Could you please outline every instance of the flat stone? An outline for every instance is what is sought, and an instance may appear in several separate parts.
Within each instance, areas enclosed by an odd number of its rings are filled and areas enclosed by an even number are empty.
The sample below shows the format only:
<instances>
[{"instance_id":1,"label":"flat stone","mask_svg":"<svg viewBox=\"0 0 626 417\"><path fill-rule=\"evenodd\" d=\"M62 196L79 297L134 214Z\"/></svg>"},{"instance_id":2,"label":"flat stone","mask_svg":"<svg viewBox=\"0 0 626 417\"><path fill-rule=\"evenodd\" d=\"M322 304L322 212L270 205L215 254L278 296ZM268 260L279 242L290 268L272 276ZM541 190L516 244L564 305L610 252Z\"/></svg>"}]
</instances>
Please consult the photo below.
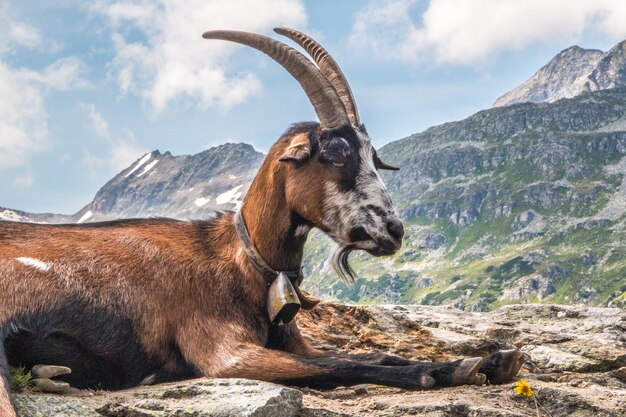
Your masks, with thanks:
<instances>
[{"instance_id":1,"label":"flat stone","mask_svg":"<svg viewBox=\"0 0 626 417\"><path fill-rule=\"evenodd\" d=\"M268 417L295 417L302 407L302 393L294 389L265 382L240 379L200 379L178 383L161 385L111 393L99 393L91 397L81 398L61 397L43 394L15 395L19 417L117 417L122 416L145 417L237 417L241 416Z\"/></svg>"}]
</instances>

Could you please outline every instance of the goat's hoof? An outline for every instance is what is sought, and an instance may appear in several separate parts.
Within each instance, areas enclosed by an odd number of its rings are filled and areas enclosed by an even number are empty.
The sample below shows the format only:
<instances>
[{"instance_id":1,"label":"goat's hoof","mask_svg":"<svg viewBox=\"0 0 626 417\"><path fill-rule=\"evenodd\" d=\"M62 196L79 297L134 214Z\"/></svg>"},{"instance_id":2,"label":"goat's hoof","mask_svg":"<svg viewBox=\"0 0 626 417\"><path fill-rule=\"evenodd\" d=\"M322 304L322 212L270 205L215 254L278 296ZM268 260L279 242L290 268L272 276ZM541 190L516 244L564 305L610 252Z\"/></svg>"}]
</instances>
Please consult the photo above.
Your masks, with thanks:
<instances>
[{"instance_id":1,"label":"goat's hoof","mask_svg":"<svg viewBox=\"0 0 626 417\"><path fill-rule=\"evenodd\" d=\"M436 379L429 375L421 375L419 379L420 386L425 389L429 389L434 387L436 384Z\"/></svg>"},{"instance_id":2,"label":"goat's hoof","mask_svg":"<svg viewBox=\"0 0 626 417\"><path fill-rule=\"evenodd\" d=\"M522 352L516 349L509 351L512 352L511 364L511 368L508 376L508 380L514 379L524 363L524 356Z\"/></svg>"},{"instance_id":3,"label":"goat's hoof","mask_svg":"<svg viewBox=\"0 0 626 417\"><path fill-rule=\"evenodd\" d=\"M59 382L46 378L37 378L32 380L33 385L38 391L46 393L63 393L67 392L70 388L70 384L63 382Z\"/></svg>"},{"instance_id":4,"label":"goat's hoof","mask_svg":"<svg viewBox=\"0 0 626 417\"><path fill-rule=\"evenodd\" d=\"M49 379L53 378L57 376L71 374L71 369L67 367L50 365L35 365L31 370L31 375L35 378Z\"/></svg>"},{"instance_id":5,"label":"goat's hoof","mask_svg":"<svg viewBox=\"0 0 626 417\"><path fill-rule=\"evenodd\" d=\"M144 378L139 384L141 386L147 386L154 385L156 382L156 374L151 374Z\"/></svg>"},{"instance_id":6,"label":"goat's hoof","mask_svg":"<svg viewBox=\"0 0 626 417\"><path fill-rule=\"evenodd\" d=\"M487 380L487 379L486 375L481 373L477 373L473 381L473 384L477 386L481 386L485 384Z\"/></svg>"},{"instance_id":7,"label":"goat's hoof","mask_svg":"<svg viewBox=\"0 0 626 417\"><path fill-rule=\"evenodd\" d=\"M477 377L477 373L481 366L483 362L483 358L479 357L463 359L460 364L456 367L452 375L452 385L474 384L474 382Z\"/></svg>"},{"instance_id":8,"label":"goat's hoof","mask_svg":"<svg viewBox=\"0 0 626 417\"><path fill-rule=\"evenodd\" d=\"M511 381L517 374L521 368L524 362L524 355L517 349L497 351L485 359L485 364L481 372L486 374L490 383L495 384L505 383Z\"/></svg>"}]
</instances>

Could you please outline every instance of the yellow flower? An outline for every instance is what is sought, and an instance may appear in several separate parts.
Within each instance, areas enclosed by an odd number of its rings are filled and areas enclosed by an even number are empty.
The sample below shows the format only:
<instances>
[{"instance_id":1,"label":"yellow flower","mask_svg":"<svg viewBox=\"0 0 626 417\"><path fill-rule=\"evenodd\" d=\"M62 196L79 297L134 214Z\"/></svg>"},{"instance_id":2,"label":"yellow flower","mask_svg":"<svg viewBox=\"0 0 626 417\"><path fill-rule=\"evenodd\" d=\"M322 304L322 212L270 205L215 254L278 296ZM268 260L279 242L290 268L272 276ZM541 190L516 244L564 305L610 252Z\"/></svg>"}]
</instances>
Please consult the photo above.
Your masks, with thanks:
<instances>
[{"instance_id":1,"label":"yellow flower","mask_svg":"<svg viewBox=\"0 0 626 417\"><path fill-rule=\"evenodd\" d=\"M527 382L526 379L520 379L515 385L514 389L517 394L517 395L521 395L529 397L533 396L533 392L530 386Z\"/></svg>"}]
</instances>

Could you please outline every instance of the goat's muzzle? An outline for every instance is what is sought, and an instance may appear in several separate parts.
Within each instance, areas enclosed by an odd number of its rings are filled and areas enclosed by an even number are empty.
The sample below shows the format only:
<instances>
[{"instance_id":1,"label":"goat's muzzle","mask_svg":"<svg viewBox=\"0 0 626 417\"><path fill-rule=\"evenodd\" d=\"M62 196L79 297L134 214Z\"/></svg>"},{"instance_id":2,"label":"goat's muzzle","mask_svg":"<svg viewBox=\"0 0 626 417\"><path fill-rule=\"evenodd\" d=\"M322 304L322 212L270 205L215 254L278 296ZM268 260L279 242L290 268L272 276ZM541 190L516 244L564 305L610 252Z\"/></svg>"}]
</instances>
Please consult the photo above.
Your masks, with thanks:
<instances>
[{"instance_id":1,"label":"goat's muzzle","mask_svg":"<svg viewBox=\"0 0 626 417\"><path fill-rule=\"evenodd\" d=\"M400 249L404 232L403 223L397 218L393 218L386 221L384 233L369 234L363 226L359 226L351 230L350 235L350 242L355 248L367 251L370 255L381 256L392 255Z\"/></svg>"}]
</instances>

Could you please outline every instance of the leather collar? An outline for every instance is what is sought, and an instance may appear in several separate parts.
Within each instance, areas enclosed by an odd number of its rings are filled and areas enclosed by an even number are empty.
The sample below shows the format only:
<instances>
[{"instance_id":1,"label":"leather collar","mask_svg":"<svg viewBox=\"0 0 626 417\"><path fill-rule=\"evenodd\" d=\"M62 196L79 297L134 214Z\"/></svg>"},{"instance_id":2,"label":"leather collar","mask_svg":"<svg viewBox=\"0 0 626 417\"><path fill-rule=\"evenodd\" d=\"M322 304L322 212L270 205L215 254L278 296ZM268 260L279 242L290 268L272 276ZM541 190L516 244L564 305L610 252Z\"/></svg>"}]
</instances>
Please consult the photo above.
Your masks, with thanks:
<instances>
[{"instance_id":1,"label":"leather collar","mask_svg":"<svg viewBox=\"0 0 626 417\"><path fill-rule=\"evenodd\" d=\"M242 243L248 258L259 273L265 278L270 286L274 280L278 275L279 272L283 272L292 282L292 284L301 282L302 273L300 268L294 270L278 271L269 266L263 258L258 252L251 240L244 220L240 209L234 216L234 225L238 236Z\"/></svg>"},{"instance_id":2,"label":"leather collar","mask_svg":"<svg viewBox=\"0 0 626 417\"><path fill-rule=\"evenodd\" d=\"M284 273L290 280L297 294L303 309L309 310L316 306L321 300L317 298L305 291L300 289L299 286L302 281L303 277L301 268L293 270L283 271L277 271L270 266L259 253L252 242L244 220L241 209L234 214L233 220L235 229L238 236L243 245L245 251L248 258L256 270L266 279L268 286L272 284L280 272Z\"/></svg>"}]
</instances>

